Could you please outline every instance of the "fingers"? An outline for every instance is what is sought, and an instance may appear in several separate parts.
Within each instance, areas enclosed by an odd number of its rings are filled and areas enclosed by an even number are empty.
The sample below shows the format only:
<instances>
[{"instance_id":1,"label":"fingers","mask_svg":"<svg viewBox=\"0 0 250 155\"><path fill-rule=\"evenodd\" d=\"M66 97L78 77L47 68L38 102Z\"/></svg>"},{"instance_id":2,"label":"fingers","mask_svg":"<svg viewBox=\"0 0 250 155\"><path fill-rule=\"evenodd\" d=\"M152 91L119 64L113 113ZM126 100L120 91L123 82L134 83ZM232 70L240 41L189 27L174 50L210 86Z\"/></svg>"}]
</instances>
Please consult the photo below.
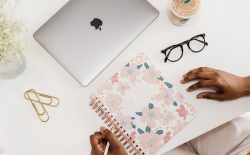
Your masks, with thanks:
<instances>
[{"instance_id":1,"label":"fingers","mask_svg":"<svg viewBox=\"0 0 250 155\"><path fill-rule=\"evenodd\" d=\"M216 73L212 72L193 72L195 73L190 73L184 77L181 81L182 84L184 84L194 80L202 79L206 80L208 79L212 79L216 77Z\"/></svg>"},{"instance_id":2,"label":"fingers","mask_svg":"<svg viewBox=\"0 0 250 155\"><path fill-rule=\"evenodd\" d=\"M201 72L212 72L216 70L217 69L215 69L208 67L201 67L194 69L190 71L190 73Z\"/></svg>"},{"instance_id":3,"label":"fingers","mask_svg":"<svg viewBox=\"0 0 250 155\"><path fill-rule=\"evenodd\" d=\"M206 99L210 99L222 101L226 99L226 96L223 94L215 92L203 92L197 95L198 100L199 99L203 98Z\"/></svg>"},{"instance_id":4,"label":"fingers","mask_svg":"<svg viewBox=\"0 0 250 155\"><path fill-rule=\"evenodd\" d=\"M201 88L213 88L215 92L203 92L197 95L197 98L202 98L218 100L222 101L227 99L231 97L230 96L226 96L224 92L223 84L220 81L222 80L219 80L221 71L216 69L205 67L199 67L201 68L194 69L183 75L183 80L181 80L181 83L184 84L194 80L199 80L198 82L190 86L190 87L186 90L190 92Z\"/></svg>"},{"instance_id":5,"label":"fingers","mask_svg":"<svg viewBox=\"0 0 250 155\"><path fill-rule=\"evenodd\" d=\"M192 92L192 91L202 88L210 88L215 87L216 88L220 87L216 81L214 80L202 80L190 86L187 90L188 92Z\"/></svg>"},{"instance_id":6,"label":"fingers","mask_svg":"<svg viewBox=\"0 0 250 155\"><path fill-rule=\"evenodd\" d=\"M100 128L102 135L103 135L105 139L107 139L108 142L112 145L116 145L120 144L119 140L117 139L114 133L113 133L109 130L103 127L101 127L101 130Z\"/></svg>"},{"instance_id":7,"label":"fingers","mask_svg":"<svg viewBox=\"0 0 250 155\"><path fill-rule=\"evenodd\" d=\"M105 138L109 142L110 146L108 150L109 154L122 155L127 155L127 153L124 147L120 142L114 133L113 133L109 130L103 127L102 126L100 130L101 132Z\"/></svg>"},{"instance_id":8,"label":"fingers","mask_svg":"<svg viewBox=\"0 0 250 155\"><path fill-rule=\"evenodd\" d=\"M102 126L100 128L100 132L102 133L108 128L106 128Z\"/></svg>"},{"instance_id":9,"label":"fingers","mask_svg":"<svg viewBox=\"0 0 250 155\"><path fill-rule=\"evenodd\" d=\"M92 149L92 151L96 152L100 152L98 145L98 142L94 135L91 135L90 137L90 141Z\"/></svg>"},{"instance_id":10,"label":"fingers","mask_svg":"<svg viewBox=\"0 0 250 155\"><path fill-rule=\"evenodd\" d=\"M215 69L207 67L198 67L200 68L193 69L188 72L182 76L185 77L190 74L193 74L197 72L211 72L215 71Z\"/></svg>"},{"instance_id":11,"label":"fingers","mask_svg":"<svg viewBox=\"0 0 250 155\"><path fill-rule=\"evenodd\" d=\"M97 133L96 131L94 134L90 136L90 142L92 146L92 147L96 147L99 143L99 139L100 140L104 137L102 135Z\"/></svg>"},{"instance_id":12,"label":"fingers","mask_svg":"<svg viewBox=\"0 0 250 155\"><path fill-rule=\"evenodd\" d=\"M104 137L101 132L95 132L94 134L90 136L90 142L92 147L92 151L97 153L101 153L104 152L106 145L106 141L105 143Z\"/></svg>"},{"instance_id":13,"label":"fingers","mask_svg":"<svg viewBox=\"0 0 250 155\"><path fill-rule=\"evenodd\" d=\"M194 69L183 75L183 80L181 80L181 83L184 84L191 81L199 79L210 79L215 78L217 74L216 70L211 68L205 67L201 67L197 69Z\"/></svg>"}]
</instances>

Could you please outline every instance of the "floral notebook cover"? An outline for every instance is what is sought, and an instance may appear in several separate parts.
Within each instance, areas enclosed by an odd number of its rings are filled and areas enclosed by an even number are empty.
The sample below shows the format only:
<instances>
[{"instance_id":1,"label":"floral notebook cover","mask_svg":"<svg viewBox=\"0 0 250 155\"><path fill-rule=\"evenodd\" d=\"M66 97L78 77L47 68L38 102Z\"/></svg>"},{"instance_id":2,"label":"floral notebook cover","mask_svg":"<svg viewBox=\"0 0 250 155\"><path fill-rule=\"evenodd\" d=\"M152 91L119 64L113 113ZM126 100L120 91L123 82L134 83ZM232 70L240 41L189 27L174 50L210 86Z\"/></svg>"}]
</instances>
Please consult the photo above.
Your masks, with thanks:
<instances>
[{"instance_id":1,"label":"floral notebook cover","mask_svg":"<svg viewBox=\"0 0 250 155\"><path fill-rule=\"evenodd\" d=\"M97 96L105 108L122 127L137 146L136 147L140 148L143 152L145 154L153 155L188 123L195 117L196 111L193 105L187 102L181 94L173 88L173 87L156 67L152 65L146 56L142 53L127 64L118 72L115 74L96 91L91 97L91 99Z\"/></svg>"}]
</instances>

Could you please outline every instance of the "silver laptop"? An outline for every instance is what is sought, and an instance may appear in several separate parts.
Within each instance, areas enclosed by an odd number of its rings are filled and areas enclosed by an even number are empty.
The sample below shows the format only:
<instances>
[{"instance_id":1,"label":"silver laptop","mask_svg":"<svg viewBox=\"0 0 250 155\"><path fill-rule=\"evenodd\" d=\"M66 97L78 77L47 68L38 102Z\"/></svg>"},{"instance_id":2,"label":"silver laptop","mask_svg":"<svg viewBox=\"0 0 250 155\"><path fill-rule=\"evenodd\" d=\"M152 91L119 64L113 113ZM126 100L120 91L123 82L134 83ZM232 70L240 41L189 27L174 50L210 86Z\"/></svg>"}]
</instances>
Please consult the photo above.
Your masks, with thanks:
<instances>
[{"instance_id":1,"label":"silver laptop","mask_svg":"<svg viewBox=\"0 0 250 155\"><path fill-rule=\"evenodd\" d=\"M39 30L35 32L34 37L54 58L84 86L86 86L122 51L142 32L158 17L159 13L154 7L145 0L71 0L60 10L42 26Z\"/></svg>"}]
</instances>

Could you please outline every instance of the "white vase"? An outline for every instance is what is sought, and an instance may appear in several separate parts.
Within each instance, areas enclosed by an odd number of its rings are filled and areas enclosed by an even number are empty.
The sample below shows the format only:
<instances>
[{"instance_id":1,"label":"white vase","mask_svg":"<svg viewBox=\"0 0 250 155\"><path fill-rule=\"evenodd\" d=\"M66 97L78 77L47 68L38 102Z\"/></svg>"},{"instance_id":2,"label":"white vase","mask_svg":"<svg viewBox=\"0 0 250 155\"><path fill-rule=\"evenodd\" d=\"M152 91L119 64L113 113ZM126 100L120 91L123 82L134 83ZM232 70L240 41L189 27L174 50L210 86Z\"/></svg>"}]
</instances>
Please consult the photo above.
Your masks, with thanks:
<instances>
[{"instance_id":1,"label":"white vase","mask_svg":"<svg viewBox=\"0 0 250 155\"><path fill-rule=\"evenodd\" d=\"M9 79L16 78L18 76L25 70L26 66L26 60L23 54L21 53L15 54L17 53L8 53L7 55L2 58L0 58L0 78Z\"/></svg>"}]
</instances>

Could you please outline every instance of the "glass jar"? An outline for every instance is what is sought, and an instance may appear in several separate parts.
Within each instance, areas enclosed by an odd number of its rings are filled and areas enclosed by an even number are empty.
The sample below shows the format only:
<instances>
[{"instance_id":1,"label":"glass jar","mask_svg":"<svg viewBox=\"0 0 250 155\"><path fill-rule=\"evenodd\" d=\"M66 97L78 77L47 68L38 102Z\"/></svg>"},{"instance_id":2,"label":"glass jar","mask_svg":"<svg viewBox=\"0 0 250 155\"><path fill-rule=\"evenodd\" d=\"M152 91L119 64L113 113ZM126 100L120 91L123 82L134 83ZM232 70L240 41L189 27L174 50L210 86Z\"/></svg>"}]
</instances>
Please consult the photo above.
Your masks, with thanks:
<instances>
[{"instance_id":1,"label":"glass jar","mask_svg":"<svg viewBox=\"0 0 250 155\"><path fill-rule=\"evenodd\" d=\"M9 79L16 78L18 76L25 70L26 66L26 60L24 55L22 54L24 53L7 53L6 55L1 58L0 56L0 78Z\"/></svg>"}]
</instances>

